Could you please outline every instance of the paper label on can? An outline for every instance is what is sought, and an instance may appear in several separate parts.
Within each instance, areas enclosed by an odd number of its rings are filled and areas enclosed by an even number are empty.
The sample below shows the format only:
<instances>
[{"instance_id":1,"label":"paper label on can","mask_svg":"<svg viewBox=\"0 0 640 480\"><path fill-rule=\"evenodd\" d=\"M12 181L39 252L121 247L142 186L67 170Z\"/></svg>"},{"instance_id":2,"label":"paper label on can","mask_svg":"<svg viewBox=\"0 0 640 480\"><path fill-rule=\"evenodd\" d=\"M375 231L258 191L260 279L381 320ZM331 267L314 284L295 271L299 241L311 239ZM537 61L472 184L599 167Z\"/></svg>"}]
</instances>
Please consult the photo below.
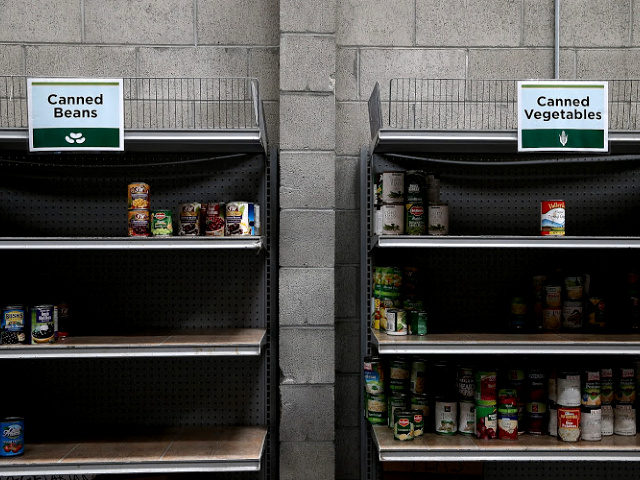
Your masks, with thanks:
<instances>
[{"instance_id":1,"label":"paper label on can","mask_svg":"<svg viewBox=\"0 0 640 480\"><path fill-rule=\"evenodd\" d=\"M449 216L448 205L429 205L428 210L428 225L427 229L429 235L447 235L449 231Z\"/></svg>"},{"instance_id":2,"label":"paper label on can","mask_svg":"<svg viewBox=\"0 0 640 480\"><path fill-rule=\"evenodd\" d=\"M541 204L541 233L544 235L564 235L565 231L565 201L543 201Z\"/></svg>"},{"instance_id":3,"label":"paper label on can","mask_svg":"<svg viewBox=\"0 0 640 480\"><path fill-rule=\"evenodd\" d=\"M404 210L403 205L384 205L381 207L382 215L382 229L384 235L401 235L405 233Z\"/></svg>"},{"instance_id":4,"label":"paper label on can","mask_svg":"<svg viewBox=\"0 0 640 480\"><path fill-rule=\"evenodd\" d=\"M435 428L436 432L441 433L454 434L457 430L457 403L453 402L436 402L435 409Z\"/></svg>"},{"instance_id":5,"label":"paper label on can","mask_svg":"<svg viewBox=\"0 0 640 480\"><path fill-rule=\"evenodd\" d=\"M381 176L381 194L382 202L387 203L404 203L404 194L405 172L384 172Z\"/></svg>"}]
</instances>

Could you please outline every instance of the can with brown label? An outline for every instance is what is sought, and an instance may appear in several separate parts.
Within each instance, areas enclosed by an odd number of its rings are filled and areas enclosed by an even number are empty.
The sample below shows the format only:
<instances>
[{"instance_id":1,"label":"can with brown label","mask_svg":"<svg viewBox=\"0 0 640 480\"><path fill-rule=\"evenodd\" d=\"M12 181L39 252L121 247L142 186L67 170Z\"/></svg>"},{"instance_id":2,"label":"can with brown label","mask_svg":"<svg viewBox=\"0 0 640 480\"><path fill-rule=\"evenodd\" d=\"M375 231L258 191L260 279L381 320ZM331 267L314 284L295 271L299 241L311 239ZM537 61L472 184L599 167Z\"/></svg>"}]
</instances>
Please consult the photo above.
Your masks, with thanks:
<instances>
[{"instance_id":1,"label":"can with brown label","mask_svg":"<svg viewBox=\"0 0 640 480\"><path fill-rule=\"evenodd\" d=\"M149 211L142 209L138 209L134 210L128 210L128 235L131 237L147 237L150 235L149 222Z\"/></svg>"},{"instance_id":2,"label":"can with brown label","mask_svg":"<svg viewBox=\"0 0 640 480\"><path fill-rule=\"evenodd\" d=\"M134 182L128 185L128 210L145 209L149 210L150 206L150 188L148 184L141 182Z\"/></svg>"}]
</instances>

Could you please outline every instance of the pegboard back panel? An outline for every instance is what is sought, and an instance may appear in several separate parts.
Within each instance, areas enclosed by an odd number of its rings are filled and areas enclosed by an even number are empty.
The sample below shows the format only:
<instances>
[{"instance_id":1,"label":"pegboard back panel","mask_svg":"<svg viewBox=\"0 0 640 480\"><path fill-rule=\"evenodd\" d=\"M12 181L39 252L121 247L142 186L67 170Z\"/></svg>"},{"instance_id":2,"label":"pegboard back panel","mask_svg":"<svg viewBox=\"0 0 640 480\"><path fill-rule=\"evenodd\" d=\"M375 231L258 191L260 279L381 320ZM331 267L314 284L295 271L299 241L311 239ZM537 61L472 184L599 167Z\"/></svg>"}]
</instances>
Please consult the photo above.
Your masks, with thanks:
<instances>
[{"instance_id":1,"label":"pegboard back panel","mask_svg":"<svg viewBox=\"0 0 640 480\"><path fill-rule=\"evenodd\" d=\"M127 184L141 181L149 184L151 209L168 209L174 212L174 231L178 229L178 207L181 203L215 201L219 202L240 201L260 202L264 195L265 157L241 155L217 158L204 155L166 154L136 154L93 156L89 155L41 156L0 151L0 236L127 236ZM264 225L265 208L261 212Z\"/></svg>"},{"instance_id":2,"label":"pegboard back panel","mask_svg":"<svg viewBox=\"0 0 640 480\"><path fill-rule=\"evenodd\" d=\"M0 252L0 261L12 272L10 281L5 283L0 299L3 304L22 304L31 305L66 301L72 308L74 333L78 335L119 335L171 329L186 331L193 329L217 330L223 328L267 328L263 301L265 289L264 256L251 251L179 251L95 251L39 252Z\"/></svg>"},{"instance_id":3,"label":"pegboard back panel","mask_svg":"<svg viewBox=\"0 0 640 480\"><path fill-rule=\"evenodd\" d=\"M551 162L543 165L503 166L499 165L473 166L436 164L426 161L374 156L374 172L379 173L386 170L411 169L422 169L433 173L441 179L441 199L449 204L450 235L538 235L540 227L540 201L561 199L566 201L566 231L568 235L583 236L640 236L640 221L636 221L640 203L640 158L624 162L598 163L553 163L554 159L547 157ZM514 157L474 157L468 156L463 159L456 157L437 157L446 160L470 160L484 162L500 162Z\"/></svg>"},{"instance_id":4,"label":"pegboard back panel","mask_svg":"<svg viewBox=\"0 0 640 480\"><path fill-rule=\"evenodd\" d=\"M265 425L266 419L261 390L264 361L262 357L250 358L232 358L134 359L5 361L2 368L10 372L21 400L17 408L23 408L31 441L65 435L78 437L115 432L124 428L131 434L151 428L178 427L199 427L237 425ZM52 421L64 420L64 432L52 427Z\"/></svg>"}]
</instances>

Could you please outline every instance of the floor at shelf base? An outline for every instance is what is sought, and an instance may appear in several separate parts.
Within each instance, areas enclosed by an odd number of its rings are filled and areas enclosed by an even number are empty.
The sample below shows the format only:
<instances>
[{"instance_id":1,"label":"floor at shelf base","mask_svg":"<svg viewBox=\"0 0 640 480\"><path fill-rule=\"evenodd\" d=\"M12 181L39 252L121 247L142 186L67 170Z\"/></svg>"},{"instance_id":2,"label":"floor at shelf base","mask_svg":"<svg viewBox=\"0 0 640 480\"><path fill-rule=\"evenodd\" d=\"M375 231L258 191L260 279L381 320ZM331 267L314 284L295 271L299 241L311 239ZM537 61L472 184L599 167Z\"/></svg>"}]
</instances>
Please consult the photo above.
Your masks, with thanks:
<instances>
[{"instance_id":1,"label":"floor at shelf base","mask_svg":"<svg viewBox=\"0 0 640 480\"><path fill-rule=\"evenodd\" d=\"M266 435L266 427L250 427L232 426L195 429L171 429L127 437L110 436L79 441L51 441L39 443L26 443L24 456L0 457L0 475L34 475L88 473L200 472L235 471L259 471Z\"/></svg>"}]
</instances>

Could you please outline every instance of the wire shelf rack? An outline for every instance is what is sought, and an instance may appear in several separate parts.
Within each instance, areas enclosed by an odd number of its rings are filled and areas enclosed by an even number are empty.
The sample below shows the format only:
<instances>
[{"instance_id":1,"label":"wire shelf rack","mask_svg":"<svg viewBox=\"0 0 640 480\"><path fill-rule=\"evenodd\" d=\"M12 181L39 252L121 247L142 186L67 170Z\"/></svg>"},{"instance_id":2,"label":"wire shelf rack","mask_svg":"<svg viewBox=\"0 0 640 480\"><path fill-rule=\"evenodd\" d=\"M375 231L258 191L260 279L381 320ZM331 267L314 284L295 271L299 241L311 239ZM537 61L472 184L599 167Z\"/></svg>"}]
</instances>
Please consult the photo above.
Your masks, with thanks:
<instances>
[{"instance_id":1,"label":"wire shelf rack","mask_svg":"<svg viewBox=\"0 0 640 480\"><path fill-rule=\"evenodd\" d=\"M124 109L124 128L134 130L220 130L259 129L259 114L260 110L258 80L251 78L123 78ZM0 129L24 129L28 127L27 91L25 76L0 76Z\"/></svg>"},{"instance_id":2,"label":"wire shelf rack","mask_svg":"<svg viewBox=\"0 0 640 480\"><path fill-rule=\"evenodd\" d=\"M517 129L517 80L428 79L412 78L399 78L390 80L389 92L381 92L383 97L387 94L388 108L382 110L388 114L388 127L398 129L425 130L468 130L505 131ZM640 80L610 80L609 85L609 130L631 131L640 129L640 122L638 111L640 100Z\"/></svg>"}]
</instances>

